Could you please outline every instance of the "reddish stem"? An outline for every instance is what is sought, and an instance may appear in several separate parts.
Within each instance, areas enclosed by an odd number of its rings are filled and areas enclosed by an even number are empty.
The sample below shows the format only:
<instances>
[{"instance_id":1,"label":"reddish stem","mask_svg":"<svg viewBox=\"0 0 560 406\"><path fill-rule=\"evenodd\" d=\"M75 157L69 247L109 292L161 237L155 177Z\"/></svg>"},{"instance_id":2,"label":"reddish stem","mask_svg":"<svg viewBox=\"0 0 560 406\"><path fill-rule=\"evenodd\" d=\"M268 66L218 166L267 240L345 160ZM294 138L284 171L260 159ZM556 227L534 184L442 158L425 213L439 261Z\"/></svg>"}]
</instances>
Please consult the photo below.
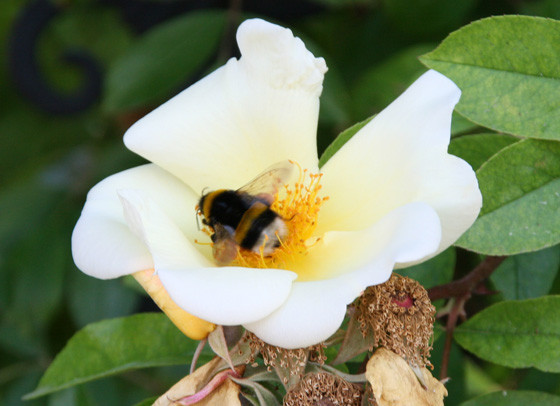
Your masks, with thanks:
<instances>
[{"instance_id":1,"label":"reddish stem","mask_svg":"<svg viewBox=\"0 0 560 406\"><path fill-rule=\"evenodd\" d=\"M455 329L458 317L460 314L467 299L465 298L461 298L456 301L451 310L448 316L446 328L446 334L443 354L441 367L440 374L440 380L445 380L448 376L448 367L453 338L454 329Z\"/></svg>"},{"instance_id":2,"label":"reddish stem","mask_svg":"<svg viewBox=\"0 0 560 406\"><path fill-rule=\"evenodd\" d=\"M242 378L241 374L237 371L227 369L217 374L216 374L208 384L198 392L192 395L187 396L177 400L170 400L175 403L182 405L192 405L200 401L209 395L222 384L224 383L226 379L230 376L237 378Z\"/></svg>"},{"instance_id":3,"label":"reddish stem","mask_svg":"<svg viewBox=\"0 0 560 406\"><path fill-rule=\"evenodd\" d=\"M454 298L455 302L449 312L446 327L446 336L443 354L440 376L442 380L447 378L449 360L453 339L453 335L457 322L459 316L464 314L464 305L470 299L471 295L483 281L491 275L503 261L507 257L503 256L489 256L464 277L458 280L447 284L434 287L428 290L429 297L432 301L445 298Z\"/></svg>"},{"instance_id":4,"label":"reddish stem","mask_svg":"<svg viewBox=\"0 0 560 406\"><path fill-rule=\"evenodd\" d=\"M200 340L195 351L190 367L190 371L189 374L193 374L196 369L196 365L199 358L207 342L207 338L203 338L205 339Z\"/></svg>"},{"instance_id":5,"label":"reddish stem","mask_svg":"<svg viewBox=\"0 0 560 406\"><path fill-rule=\"evenodd\" d=\"M475 289L477 285L491 275L506 257L504 256L488 256L488 257L464 277L456 281L446 284L437 286L427 290L431 301L446 298L458 298L470 293Z\"/></svg>"}]
</instances>

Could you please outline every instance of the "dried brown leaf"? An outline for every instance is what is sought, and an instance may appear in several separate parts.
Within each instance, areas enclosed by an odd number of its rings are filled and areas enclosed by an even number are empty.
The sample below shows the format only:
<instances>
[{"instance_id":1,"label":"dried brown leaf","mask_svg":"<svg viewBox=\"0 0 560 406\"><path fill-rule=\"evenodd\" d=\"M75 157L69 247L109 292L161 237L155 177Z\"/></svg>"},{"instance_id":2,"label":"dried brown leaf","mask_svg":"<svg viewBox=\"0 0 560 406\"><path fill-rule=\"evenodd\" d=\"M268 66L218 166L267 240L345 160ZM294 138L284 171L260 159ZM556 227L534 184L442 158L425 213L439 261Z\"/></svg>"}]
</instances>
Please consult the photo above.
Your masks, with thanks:
<instances>
[{"instance_id":1,"label":"dried brown leaf","mask_svg":"<svg viewBox=\"0 0 560 406\"><path fill-rule=\"evenodd\" d=\"M172 406L179 405L175 401L194 394L200 391L212 378L216 373L222 360L220 358L216 358L199 368L192 374L185 377L178 382L159 398L155 401L154 406ZM229 379L226 379L222 384L203 399L197 402L195 406L216 406L220 405L229 406L241 406L239 398L240 388L237 384Z\"/></svg>"},{"instance_id":2,"label":"dried brown leaf","mask_svg":"<svg viewBox=\"0 0 560 406\"><path fill-rule=\"evenodd\" d=\"M373 355L369 361L366 368L366 377L371 385L376 400L379 406L444 406L443 399L447 395L447 391L443 384L431 375L431 373L425 368L420 369L421 372L427 385L426 389L423 388L415 374L411 368L405 360L396 354L384 348L379 348Z\"/></svg>"}]
</instances>

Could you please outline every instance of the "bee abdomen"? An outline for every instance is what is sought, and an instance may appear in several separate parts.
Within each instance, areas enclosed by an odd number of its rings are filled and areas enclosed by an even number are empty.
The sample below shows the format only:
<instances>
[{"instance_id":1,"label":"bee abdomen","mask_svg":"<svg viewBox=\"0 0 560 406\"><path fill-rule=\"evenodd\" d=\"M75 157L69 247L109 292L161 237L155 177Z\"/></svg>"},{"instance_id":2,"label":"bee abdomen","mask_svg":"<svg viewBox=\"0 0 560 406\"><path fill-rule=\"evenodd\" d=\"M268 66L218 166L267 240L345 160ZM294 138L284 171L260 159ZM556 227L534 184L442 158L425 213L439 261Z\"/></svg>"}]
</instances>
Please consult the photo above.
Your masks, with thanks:
<instances>
[{"instance_id":1,"label":"bee abdomen","mask_svg":"<svg viewBox=\"0 0 560 406\"><path fill-rule=\"evenodd\" d=\"M265 232L277 219L280 220L279 216L265 204L261 202L255 202L245 213L238 226L235 232L235 239L237 244L243 248L250 250L257 250L262 242L262 237Z\"/></svg>"}]
</instances>

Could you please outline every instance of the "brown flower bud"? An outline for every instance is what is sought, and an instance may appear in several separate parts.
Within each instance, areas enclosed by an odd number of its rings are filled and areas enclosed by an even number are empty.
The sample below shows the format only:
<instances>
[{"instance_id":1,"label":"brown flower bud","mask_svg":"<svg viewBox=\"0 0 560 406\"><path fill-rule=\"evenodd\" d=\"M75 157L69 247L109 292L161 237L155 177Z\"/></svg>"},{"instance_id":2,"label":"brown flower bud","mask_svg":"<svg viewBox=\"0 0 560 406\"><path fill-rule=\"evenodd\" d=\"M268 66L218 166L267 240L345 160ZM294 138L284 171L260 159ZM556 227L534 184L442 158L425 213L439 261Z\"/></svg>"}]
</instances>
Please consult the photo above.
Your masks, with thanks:
<instances>
[{"instance_id":1,"label":"brown flower bud","mask_svg":"<svg viewBox=\"0 0 560 406\"><path fill-rule=\"evenodd\" d=\"M356 311L354 316L358 321L364 337L370 330L374 337L374 345L387 348L404 358L413 365L431 365L428 360L431 349L431 340L435 318L435 307L431 304L426 290L417 282L409 278L394 274L385 284L368 287L355 303Z\"/></svg>"},{"instance_id":2,"label":"brown flower bud","mask_svg":"<svg viewBox=\"0 0 560 406\"><path fill-rule=\"evenodd\" d=\"M360 406L362 401L363 391L360 385L350 383L339 377L329 373L323 372L318 373L311 373L304 376L296 386L289 390L284 399L283 406L329 406L333 405L348 406Z\"/></svg>"},{"instance_id":3,"label":"brown flower bud","mask_svg":"<svg viewBox=\"0 0 560 406\"><path fill-rule=\"evenodd\" d=\"M264 363L269 369L274 368L279 372L283 371L286 373L279 373L285 385L288 383L288 377L295 377L296 382L303 374L308 361L315 362L323 364L326 359L324 352L325 345L322 343L305 348L295 349L287 349L267 344L262 340L252 333L248 333L245 339L248 340L251 351L251 357L247 362L254 362L255 358L258 353L262 355Z\"/></svg>"}]
</instances>

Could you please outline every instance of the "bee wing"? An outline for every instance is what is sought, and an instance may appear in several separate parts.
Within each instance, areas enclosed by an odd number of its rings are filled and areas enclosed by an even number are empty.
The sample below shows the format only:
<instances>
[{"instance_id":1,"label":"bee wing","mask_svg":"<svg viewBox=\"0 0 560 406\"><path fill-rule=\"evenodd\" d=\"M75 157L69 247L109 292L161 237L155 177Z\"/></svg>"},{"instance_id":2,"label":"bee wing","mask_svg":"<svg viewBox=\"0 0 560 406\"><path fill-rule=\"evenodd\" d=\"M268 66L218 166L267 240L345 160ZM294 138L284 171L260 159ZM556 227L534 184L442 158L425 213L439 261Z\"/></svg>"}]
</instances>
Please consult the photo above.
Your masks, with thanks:
<instances>
[{"instance_id":1,"label":"bee wing","mask_svg":"<svg viewBox=\"0 0 560 406\"><path fill-rule=\"evenodd\" d=\"M223 266L227 265L233 261L237 255L238 249L238 245L234 240L231 232L227 230L227 228L217 222L213 227L214 233L211 237L213 244L212 248L213 250L213 255L218 266Z\"/></svg>"},{"instance_id":2,"label":"bee wing","mask_svg":"<svg viewBox=\"0 0 560 406\"><path fill-rule=\"evenodd\" d=\"M238 191L248 195L256 197L260 200L264 200L266 203L271 204L275 195L282 186L286 184L291 177L294 169L294 164L287 160L272 165L248 183L239 189Z\"/></svg>"}]
</instances>

